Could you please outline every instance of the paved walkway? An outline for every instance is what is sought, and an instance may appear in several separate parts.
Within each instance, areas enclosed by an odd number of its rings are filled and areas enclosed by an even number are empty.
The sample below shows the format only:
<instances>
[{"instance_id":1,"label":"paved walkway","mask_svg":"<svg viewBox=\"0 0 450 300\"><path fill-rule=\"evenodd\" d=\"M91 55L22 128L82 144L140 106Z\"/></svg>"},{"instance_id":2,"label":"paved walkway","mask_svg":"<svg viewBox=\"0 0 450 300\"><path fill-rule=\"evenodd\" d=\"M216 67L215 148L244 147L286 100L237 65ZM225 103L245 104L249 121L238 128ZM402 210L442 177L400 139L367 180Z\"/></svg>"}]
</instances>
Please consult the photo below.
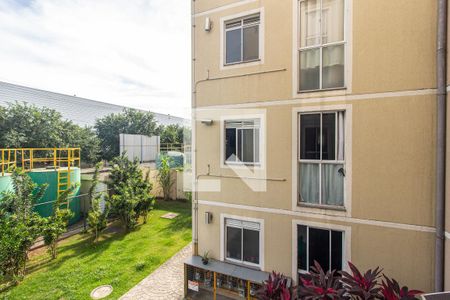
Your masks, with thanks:
<instances>
[{"instance_id":1,"label":"paved walkway","mask_svg":"<svg viewBox=\"0 0 450 300\"><path fill-rule=\"evenodd\" d=\"M192 244L190 244L184 248L152 273L120 298L120 300L145 300L149 299L154 300L176 300L183 299L184 293L184 266L183 264L186 259L192 255Z\"/></svg>"}]
</instances>

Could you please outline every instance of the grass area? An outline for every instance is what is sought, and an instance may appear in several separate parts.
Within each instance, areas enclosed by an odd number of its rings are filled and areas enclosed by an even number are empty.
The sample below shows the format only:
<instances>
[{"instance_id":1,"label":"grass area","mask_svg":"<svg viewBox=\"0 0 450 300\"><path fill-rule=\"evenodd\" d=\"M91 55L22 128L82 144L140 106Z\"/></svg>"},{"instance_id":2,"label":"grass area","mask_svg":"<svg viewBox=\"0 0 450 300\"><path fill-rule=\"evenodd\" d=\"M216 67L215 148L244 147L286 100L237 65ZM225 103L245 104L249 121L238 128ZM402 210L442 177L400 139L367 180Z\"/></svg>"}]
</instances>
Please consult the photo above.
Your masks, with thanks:
<instances>
[{"instance_id":1,"label":"grass area","mask_svg":"<svg viewBox=\"0 0 450 300\"><path fill-rule=\"evenodd\" d=\"M117 299L148 275L191 241L191 208L189 203L173 202L158 202L149 216L147 224L141 225L134 231L126 235L115 225L107 229L98 243L94 245L90 234L81 234L73 236L61 242L58 248L59 253L57 259L52 261L47 253L43 251L32 256L29 263L29 272L23 282L0 295L0 299L90 299L89 294L95 287L105 284L111 284L115 290L108 299ZM163 219L159 217L168 212L177 212L181 215L172 220Z\"/></svg>"}]
</instances>

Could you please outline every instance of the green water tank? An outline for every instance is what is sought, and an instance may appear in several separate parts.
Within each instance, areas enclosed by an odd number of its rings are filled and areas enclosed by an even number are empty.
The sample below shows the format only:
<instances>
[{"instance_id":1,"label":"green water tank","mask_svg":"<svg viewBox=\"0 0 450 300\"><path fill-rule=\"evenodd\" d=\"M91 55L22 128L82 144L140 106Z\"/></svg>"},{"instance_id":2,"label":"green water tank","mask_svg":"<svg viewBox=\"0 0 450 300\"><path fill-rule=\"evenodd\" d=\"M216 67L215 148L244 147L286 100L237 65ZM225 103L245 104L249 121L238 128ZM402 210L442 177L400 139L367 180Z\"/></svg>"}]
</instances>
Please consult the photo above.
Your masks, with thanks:
<instances>
[{"instance_id":1,"label":"green water tank","mask_svg":"<svg viewBox=\"0 0 450 300\"><path fill-rule=\"evenodd\" d=\"M44 184L48 184L48 187L44 195L36 205L35 209L41 216L46 217L51 215L53 210L53 202L57 199L58 195L58 171L54 169L35 169L28 173L30 177L36 184L40 185ZM74 192L72 196L78 196L80 192L81 175L80 169L72 166L70 174L70 180L71 184L77 184L77 187ZM69 203L69 207L72 211L74 213L74 217L70 220L70 224L73 224L80 220L81 215L80 212L80 203L79 198L75 198L77 197L71 199Z\"/></svg>"}]
</instances>

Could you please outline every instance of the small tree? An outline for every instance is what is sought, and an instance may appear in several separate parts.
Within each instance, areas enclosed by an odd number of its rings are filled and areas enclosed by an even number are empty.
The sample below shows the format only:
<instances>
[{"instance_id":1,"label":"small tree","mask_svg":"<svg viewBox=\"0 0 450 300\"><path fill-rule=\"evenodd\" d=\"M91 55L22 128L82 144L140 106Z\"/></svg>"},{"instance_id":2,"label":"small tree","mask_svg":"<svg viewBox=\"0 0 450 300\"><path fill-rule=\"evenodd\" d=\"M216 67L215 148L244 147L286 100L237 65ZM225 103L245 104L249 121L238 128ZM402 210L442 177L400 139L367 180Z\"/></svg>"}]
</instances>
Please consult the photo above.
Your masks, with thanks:
<instances>
[{"instance_id":1,"label":"small tree","mask_svg":"<svg viewBox=\"0 0 450 300\"><path fill-rule=\"evenodd\" d=\"M111 212L117 215L124 225L127 231L134 229L138 222L139 217L143 215L146 222L146 216L151 209L154 203L153 198L150 194L151 185L148 181L148 174L144 180L142 171L139 167L139 164L137 160L129 161L125 154L120 155L113 160L113 166L110 177L113 194L109 199L111 206Z\"/></svg>"},{"instance_id":2,"label":"small tree","mask_svg":"<svg viewBox=\"0 0 450 300\"><path fill-rule=\"evenodd\" d=\"M68 208L60 208L64 205L69 201L68 197L73 191L76 187L76 185L72 185L61 194L54 203L53 210L53 214L45 219L42 233L45 245L47 246L52 259L56 259L57 255L57 244L60 237L63 233L67 231L67 227L70 219L74 216L73 212Z\"/></svg>"},{"instance_id":3,"label":"small tree","mask_svg":"<svg viewBox=\"0 0 450 300\"><path fill-rule=\"evenodd\" d=\"M94 243L97 242L100 234L107 226L107 219L109 212L109 202L106 202L104 211L101 210L100 203L104 197L104 193L96 193L96 188L98 184L98 180L101 167L102 169L102 164L98 163L95 168L93 177L92 184L89 190L90 208L87 219L89 226L94 234Z\"/></svg>"},{"instance_id":4,"label":"small tree","mask_svg":"<svg viewBox=\"0 0 450 300\"><path fill-rule=\"evenodd\" d=\"M158 181L162 189L163 193L163 199L166 201L170 200L170 192L172 187L174 183L171 176L170 157L166 156L162 156L160 165L158 168Z\"/></svg>"},{"instance_id":5,"label":"small tree","mask_svg":"<svg viewBox=\"0 0 450 300\"><path fill-rule=\"evenodd\" d=\"M14 170L12 174L13 192L7 192L2 194L3 198L0 202L0 273L16 278L24 275L29 250L41 233L43 220L37 213L33 212L33 207L42 197L47 189L47 185L38 186L32 182L31 178L21 170Z\"/></svg>"},{"instance_id":6,"label":"small tree","mask_svg":"<svg viewBox=\"0 0 450 300\"><path fill-rule=\"evenodd\" d=\"M139 198L141 199L138 205L138 206L137 210L139 215L143 217L143 223L146 225L149 212L153 209L155 202L155 197L152 195L150 193L152 189L152 185L149 180L149 176L150 172L147 172L145 178L138 188L138 190L141 194Z\"/></svg>"}]
</instances>

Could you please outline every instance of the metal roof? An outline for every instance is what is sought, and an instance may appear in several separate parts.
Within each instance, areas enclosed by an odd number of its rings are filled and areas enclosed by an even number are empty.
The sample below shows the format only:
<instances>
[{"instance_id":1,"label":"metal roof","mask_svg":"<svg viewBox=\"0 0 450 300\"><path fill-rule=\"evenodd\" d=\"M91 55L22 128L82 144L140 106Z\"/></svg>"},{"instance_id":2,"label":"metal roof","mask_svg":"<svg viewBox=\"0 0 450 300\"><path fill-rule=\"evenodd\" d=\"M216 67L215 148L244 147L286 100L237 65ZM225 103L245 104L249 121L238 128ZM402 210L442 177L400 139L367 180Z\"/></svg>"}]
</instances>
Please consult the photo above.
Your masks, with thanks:
<instances>
[{"instance_id":1,"label":"metal roof","mask_svg":"<svg viewBox=\"0 0 450 300\"><path fill-rule=\"evenodd\" d=\"M112 113L120 113L126 107L88 99L42 90L32 88L13 84L0 81L0 106L5 106L9 103L20 102L25 102L40 107L46 107L58 111L66 119L70 120L79 125L84 126L94 126L96 119L101 118ZM157 122L162 125L176 124L183 125L186 119L158 113L153 113Z\"/></svg>"}]
</instances>

